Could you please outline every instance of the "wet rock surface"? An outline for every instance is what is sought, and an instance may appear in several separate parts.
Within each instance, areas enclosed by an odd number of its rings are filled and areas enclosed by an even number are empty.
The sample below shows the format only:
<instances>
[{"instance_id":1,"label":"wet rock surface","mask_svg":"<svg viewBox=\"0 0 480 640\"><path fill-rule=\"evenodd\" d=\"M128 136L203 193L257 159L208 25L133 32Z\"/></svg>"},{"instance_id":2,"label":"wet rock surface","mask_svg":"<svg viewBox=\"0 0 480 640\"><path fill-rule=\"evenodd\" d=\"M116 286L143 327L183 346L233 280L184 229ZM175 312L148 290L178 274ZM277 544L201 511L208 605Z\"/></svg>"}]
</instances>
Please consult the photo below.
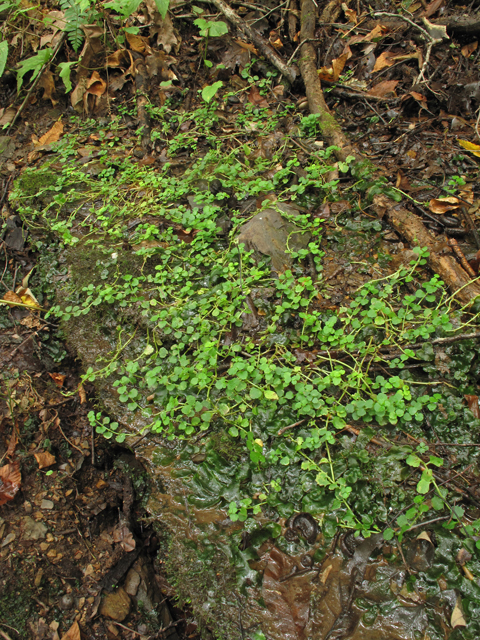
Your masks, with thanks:
<instances>
[{"instance_id":1,"label":"wet rock surface","mask_svg":"<svg viewBox=\"0 0 480 640\"><path fill-rule=\"evenodd\" d=\"M307 248L311 237L309 233L302 232L296 224L286 219L281 213L296 217L300 211L295 207L287 204L279 203L277 209L269 208L263 210L242 226L237 238L239 244L244 243L247 251L253 251L257 261L270 257L272 268L277 272L281 273L292 266L292 258L286 251L294 252Z\"/></svg>"}]
</instances>

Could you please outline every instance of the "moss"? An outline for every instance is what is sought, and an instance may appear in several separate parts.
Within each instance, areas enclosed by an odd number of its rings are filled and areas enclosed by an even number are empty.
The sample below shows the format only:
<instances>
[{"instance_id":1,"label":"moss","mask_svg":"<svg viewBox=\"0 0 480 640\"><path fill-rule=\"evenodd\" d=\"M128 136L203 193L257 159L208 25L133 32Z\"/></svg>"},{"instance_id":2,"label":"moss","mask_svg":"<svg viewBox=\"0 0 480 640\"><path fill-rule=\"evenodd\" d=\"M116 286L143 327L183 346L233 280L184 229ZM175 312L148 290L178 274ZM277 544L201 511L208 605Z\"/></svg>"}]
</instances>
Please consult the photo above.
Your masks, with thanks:
<instances>
[{"instance_id":1,"label":"moss","mask_svg":"<svg viewBox=\"0 0 480 640\"><path fill-rule=\"evenodd\" d=\"M31 588L31 582L26 578L21 578L19 573L16 572L15 582L2 581L0 584L0 621L16 630L21 638L25 638L29 637L27 620L35 614L36 610L35 592Z\"/></svg>"},{"instance_id":2,"label":"moss","mask_svg":"<svg viewBox=\"0 0 480 640\"><path fill-rule=\"evenodd\" d=\"M36 169L31 171L27 170L14 183L15 189L11 199L15 204L17 194L21 199L32 198L53 187L57 184L58 174L45 167L45 168Z\"/></svg>"}]
</instances>

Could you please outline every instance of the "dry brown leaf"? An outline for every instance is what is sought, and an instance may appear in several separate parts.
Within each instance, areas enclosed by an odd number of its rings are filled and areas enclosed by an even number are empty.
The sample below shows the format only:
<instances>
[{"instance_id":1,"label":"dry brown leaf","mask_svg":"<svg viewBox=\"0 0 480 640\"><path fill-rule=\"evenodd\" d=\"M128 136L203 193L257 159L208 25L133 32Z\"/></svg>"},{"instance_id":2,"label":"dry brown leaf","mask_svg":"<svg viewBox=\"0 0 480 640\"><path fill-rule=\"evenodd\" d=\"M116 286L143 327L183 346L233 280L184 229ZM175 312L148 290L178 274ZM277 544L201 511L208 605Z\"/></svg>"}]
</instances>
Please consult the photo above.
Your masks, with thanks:
<instances>
[{"instance_id":1,"label":"dry brown leaf","mask_svg":"<svg viewBox=\"0 0 480 640\"><path fill-rule=\"evenodd\" d=\"M57 121L50 130L41 137L38 141L38 145L47 145L58 141L62 134L64 129L63 123L61 121Z\"/></svg>"},{"instance_id":2,"label":"dry brown leaf","mask_svg":"<svg viewBox=\"0 0 480 640\"><path fill-rule=\"evenodd\" d=\"M76 111L88 110L88 103L85 97L89 68L95 66L94 59L103 49L103 28L96 25L83 25L82 29L85 35L85 41L84 46L80 55L77 76L77 84L71 94L71 104Z\"/></svg>"},{"instance_id":3,"label":"dry brown leaf","mask_svg":"<svg viewBox=\"0 0 480 640\"><path fill-rule=\"evenodd\" d=\"M15 292L11 291L7 291L3 296L4 297L0 300L3 304L7 303L9 307L13 307L17 304L22 304L22 300L21 299ZM10 302L13 304L8 304Z\"/></svg>"},{"instance_id":4,"label":"dry brown leaf","mask_svg":"<svg viewBox=\"0 0 480 640\"><path fill-rule=\"evenodd\" d=\"M56 458L52 454L47 451L44 452L34 453L34 456L38 464L40 469L46 468L52 465L56 462Z\"/></svg>"},{"instance_id":5,"label":"dry brown leaf","mask_svg":"<svg viewBox=\"0 0 480 640\"><path fill-rule=\"evenodd\" d=\"M357 14L355 10L350 9L346 3L342 3L342 8L346 17L348 21L353 23L356 24L357 22Z\"/></svg>"},{"instance_id":6,"label":"dry brown leaf","mask_svg":"<svg viewBox=\"0 0 480 640\"><path fill-rule=\"evenodd\" d=\"M143 55L153 53L149 45L148 38L141 36L135 35L127 32L125 35L130 48L134 51Z\"/></svg>"},{"instance_id":7,"label":"dry brown leaf","mask_svg":"<svg viewBox=\"0 0 480 640\"><path fill-rule=\"evenodd\" d=\"M432 541L429 535L426 531L422 531L417 537L417 540L425 540L431 543L432 543Z\"/></svg>"},{"instance_id":8,"label":"dry brown leaf","mask_svg":"<svg viewBox=\"0 0 480 640\"><path fill-rule=\"evenodd\" d=\"M157 37L157 46L163 48L167 54L171 52L173 48L176 53L178 53L180 47L181 41L180 37L174 29L172 20L170 15L168 12L163 20L158 10L155 1L156 0L146 0L145 3L146 4L148 13L153 24L150 28L150 34L152 38Z\"/></svg>"},{"instance_id":9,"label":"dry brown leaf","mask_svg":"<svg viewBox=\"0 0 480 640\"><path fill-rule=\"evenodd\" d=\"M21 481L21 476L19 464L15 462L4 466L0 468L0 506L13 499L20 487Z\"/></svg>"},{"instance_id":10,"label":"dry brown leaf","mask_svg":"<svg viewBox=\"0 0 480 640\"><path fill-rule=\"evenodd\" d=\"M394 64L394 59L396 55L394 52L384 51L376 60L373 70L373 72L379 71Z\"/></svg>"},{"instance_id":11,"label":"dry brown leaf","mask_svg":"<svg viewBox=\"0 0 480 640\"><path fill-rule=\"evenodd\" d=\"M43 100L50 100L53 107L59 102L53 98L53 96L55 89L54 77L51 71L45 71L42 75L39 82L38 87L44 89Z\"/></svg>"},{"instance_id":12,"label":"dry brown leaf","mask_svg":"<svg viewBox=\"0 0 480 640\"><path fill-rule=\"evenodd\" d=\"M347 44L350 46L356 44L365 42L378 41L388 33L389 33L390 29L383 25L376 25L373 30L369 33L365 35L354 36L348 40Z\"/></svg>"},{"instance_id":13,"label":"dry brown leaf","mask_svg":"<svg viewBox=\"0 0 480 640\"><path fill-rule=\"evenodd\" d=\"M235 43L239 45L242 48L246 50L255 55L258 55L258 51L255 47L255 46L249 43L244 42L240 40L235 40Z\"/></svg>"},{"instance_id":14,"label":"dry brown leaf","mask_svg":"<svg viewBox=\"0 0 480 640\"><path fill-rule=\"evenodd\" d=\"M65 375L57 373L51 373L49 372L48 374L52 379L57 387L62 388L66 377Z\"/></svg>"},{"instance_id":15,"label":"dry brown leaf","mask_svg":"<svg viewBox=\"0 0 480 640\"><path fill-rule=\"evenodd\" d=\"M101 77L97 71L93 71L91 78L87 82L86 87L87 93L100 97L104 94L107 86L105 81Z\"/></svg>"},{"instance_id":16,"label":"dry brown leaf","mask_svg":"<svg viewBox=\"0 0 480 640\"><path fill-rule=\"evenodd\" d=\"M75 621L72 626L71 626L67 632L67 633L62 636L61 640L81 640L81 635L80 628L77 622Z\"/></svg>"},{"instance_id":17,"label":"dry brown leaf","mask_svg":"<svg viewBox=\"0 0 480 640\"><path fill-rule=\"evenodd\" d=\"M429 203L429 208L433 213L438 214L443 214L448 211L456 209L461 206L461 202L457 197L450 196L450 197L431 199Z\"/></svg>"},{"instance_id":18,"label":"dry brown leaf","mask_svg":"<svg viewBox=\"0 0 480 640\"><path fill-rule=\"evenodd\" d=\"M130 51L126 49L120 49L109 55L106 59L106 66L116 68L120 68L131 67L133 63L132 55Z\"/></svg>"},{"instance_id":19,"label":"dry brown leaf","mask_svg":"<svg viewBox=\"0 0 480 640\"><path fill-rule=\"evenodd\" d=\"M462 47L461 52L463 56L468 58L473 52L477 50L478 46L478 41L474 41L474 42L468 44Z\"/></svg>"},{"instance_id":20,"label":"dry brown leaf","mask_svg":"<svg viewBox=\"0 0 480 640\"><path fill-rule=\"evenodd\" d=\"M472 412L475 417L480 419L479 395L464 395L465 399L467 402L469 408Z\"/></svg>"},{"instance_id":21,"label":"dry brown leaf","mask_svg":"<svg viewBox=\"0 0 480 640\"><path fill-rule=\"evenodd\" d=\"M173 64L177 61L171 56L166 55L164 51L157 51L152 54L145 57L145 63L149 77L158 76L163 81L169 81L177 80L177 76L175 74L169 67L169 65Z\"/></svg>"},{"instance_id":22,"label":"dry brown leaf","mask_svg":"<svg viewBox=\"0 0 480 640\"><path fill-rule=\"evenodd\" d=\"M319 78L322 81L332 82L336 82L340 76L343 70L348 59L352 58L352 53L349 47L347 46L339 58L332 60L332 65L330 68L324 67L318 70Z\"/></svg>"},{"instance_id":23,"label":"dry brown leaf","mask_svg":"<svg viewBox=\"0 0 480 640\"><path fill-rule=\"evenodd\" d=\"M445 0L433 0L426 8L423 15L428 18L435 14L440 8L443 4Z\"/></svg>"},{"instance_id":24,"label":"dry brown leaf","mask_svg":"<svg viewBox=\"0 0 480 640\"><path fill-rule=\"evenodd\" d=\"M395 92L396 87L400 81L394 80L385 81L381 82L370 89L366 94L378 97L385 97L390 94L394 96L396 95Z\"/></svg>"},{"instance_id":25,"label":"dry brown leaf","mask_svg":"<svg viewBox=\"0 0 480 640\"><path fill-rule=\"evenodd\" d=\"M12 432L7 450L5 454L7 458L12 458L13 454L14 455L17 442L17 437L16 433L17 429L16 426L16 422L15 425L12 431Z\"/></svg>"},{"instance_id":26,"label":"dry brown leaf","mask_svg":"<svg viewBox=\"0 0 480 640\"><path fill-rule=\"evenodd\" d=\"M15 117L16 111L14 108L4 108L0 109L0 127L4 127L2 126L9 124L13 119Z\"/></svg>"},{"instance_id":27,"label":"dry brown leaf","mask_svg":"<svg viewBox=\"0 0 480 640\"><path fill-rule=\"evenodd\" d=\"M21 320L20 319L20 324L27 327L27 328L34 329L40 329L42 326L42 322L40 318L36 315L32 313L28 313L30 314Z\"/></svg>"},{"instance_id":28,"label":"dry brown leaf","mask_svg":"<svg viewBox=\"0 0 480 640\"><path fill-rule=\"evenodd\" d=\"M113 534L113 538L114 542L119 543L123 549L127 552L131 552L135 549L136 543L130 530L125 526L118 528L114 530Z\"/></svg>"},{"instance_id":29,"label":"dry brown leaf","mask_svg":"<svg viewBox=\"0 0 480 640\"><path fill-rule=\"evenodd\" d=\"M265 97L260 95L259 90L257 86L253 86L248 94L248 100L253 104L259 107L263 108L267 108L270 106Z\"/></svg>"},{"instance_id":30,"label":"dry brown leaf","mask_svg":"<svg viewBox=\"0 0 480 640\"><path fill-rule=\"evenodd\" d=\"M87 399L86 397L86 393L82 384L80 383L78 387L78 391L80 399L80 403L82 404L86 403Z\"/></svg>"},{"instance_id":31,"label":"dry brown leaf","mask_svg":"<svg viewBox=\"0 0 480 640\"><path fill-rule=\"evenodd\" d=\"M457 598L456 604L452 612L450 623L452 628L461 627L465 627L467 626L463 612L462 604L462 600L459 595Z\"/></svg>"}]
</instances>

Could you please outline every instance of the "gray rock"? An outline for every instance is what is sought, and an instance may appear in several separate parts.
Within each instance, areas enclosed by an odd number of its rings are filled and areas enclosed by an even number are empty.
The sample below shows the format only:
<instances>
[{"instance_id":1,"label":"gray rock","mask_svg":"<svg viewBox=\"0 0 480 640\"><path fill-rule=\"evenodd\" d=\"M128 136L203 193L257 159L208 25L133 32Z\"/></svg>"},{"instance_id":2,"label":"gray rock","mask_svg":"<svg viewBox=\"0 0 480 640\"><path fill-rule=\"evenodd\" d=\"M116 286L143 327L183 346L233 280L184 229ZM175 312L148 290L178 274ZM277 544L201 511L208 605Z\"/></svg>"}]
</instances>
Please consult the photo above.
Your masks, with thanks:
<instances>
[{"instance_id":1,"label":"gray rock","mask_svg":"<svg viewBox=\"0 0 480 640\"><path fill-rule=\"evenodd\" d=\"M27 516L23 518L24 527L23 540L35 540L44 539L48 530L46 525L44 523L35 521L32 517Z\"/></svg>"},{"instance_id":2,"label":"gray rock","mask_svg":"<svg viewBox=\"0 0 480 640\"><path fill-rule=\"evenodd\" d=\"M287 249L295 251L306 248L311 239L311 234L302 232L299 227L282 216L281 212L291 215L298 215L298 209L290 205L282 203L275 205L277 209L269 208L262 211L241 227L237 240L239 244L243 243L247 251L254 250L254 256L258 261L267 256L271 256L271 266L276 272L281 273L290 268L293 262L291 256L287 253Z\"/></svg>"}]
</instances>

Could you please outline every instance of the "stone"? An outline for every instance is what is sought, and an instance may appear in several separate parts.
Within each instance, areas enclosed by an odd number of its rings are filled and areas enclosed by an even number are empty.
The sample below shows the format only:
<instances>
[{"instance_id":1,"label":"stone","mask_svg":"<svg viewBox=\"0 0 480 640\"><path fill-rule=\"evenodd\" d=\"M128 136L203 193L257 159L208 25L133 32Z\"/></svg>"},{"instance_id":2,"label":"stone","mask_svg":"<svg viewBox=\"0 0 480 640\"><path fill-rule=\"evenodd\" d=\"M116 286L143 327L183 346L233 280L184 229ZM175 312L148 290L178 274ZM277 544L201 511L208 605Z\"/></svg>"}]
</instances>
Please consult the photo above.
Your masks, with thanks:
<instances>
[{"instance_id":1,"label":"stone","mask_svg":"<svg viewBox=\"0 0 480 640\"><path fill-rule=\"evenodd\" d=\"M287 253L287 249L295 251L307 248L311 238L310 233L303 233L299 227L282 216L282 212L294 216L299 214L298 209L285 203L276 204L276 209L268 208L262 211L241 227L237 239L239 244L244 243L246 251L253 251L256 259L260 261L266 256L270 256L272 269L278 273L282 273L291 267L293 263L291 256Z\"/></svg>"},{"instance_id":2,"label":"stone","mask_svg":"<svg viewBox=\"0 0 480 640\"><path fill-rule=\"evenodd\" d=\"M37 540L45 538L48 530L46 525L44 523L35 521L34 519L29 516L23 518L24 527L23 540Z\"/></svg>"},{"instance_id":3,"label":"stone","mask_svg":"<svg viewBox=\"0 0 480 640\"><path fill-rule=\"evenodd\" d=\"M127 594L134 597L137 593L139 585L141 580L140 576L136 570L132 568L128 573L125 581L124 588Z\"/></svg>"},{"instance_id":4,"label":"stone","mask_svg":"<svg viewBox=\"0 0 480 640\"><path fill-rule=\"evenodd\" d=\"M43 499L41 503L41 509L50 510L54 509L54 505L53 501L45 499Z\"/></svg>"},{"instance_id":5,"label":"stone","mask_svg":"<svg viewBox=\"0 0 480 640\"><path fill-rule=\"evenodd\" d=\"M118 622L122 622L128 615L130 611L131 601L129 596L121 586L116 592L107 594L102 603L100 609L101 616L102 615Z\"/></svg>"}]
</instances>

